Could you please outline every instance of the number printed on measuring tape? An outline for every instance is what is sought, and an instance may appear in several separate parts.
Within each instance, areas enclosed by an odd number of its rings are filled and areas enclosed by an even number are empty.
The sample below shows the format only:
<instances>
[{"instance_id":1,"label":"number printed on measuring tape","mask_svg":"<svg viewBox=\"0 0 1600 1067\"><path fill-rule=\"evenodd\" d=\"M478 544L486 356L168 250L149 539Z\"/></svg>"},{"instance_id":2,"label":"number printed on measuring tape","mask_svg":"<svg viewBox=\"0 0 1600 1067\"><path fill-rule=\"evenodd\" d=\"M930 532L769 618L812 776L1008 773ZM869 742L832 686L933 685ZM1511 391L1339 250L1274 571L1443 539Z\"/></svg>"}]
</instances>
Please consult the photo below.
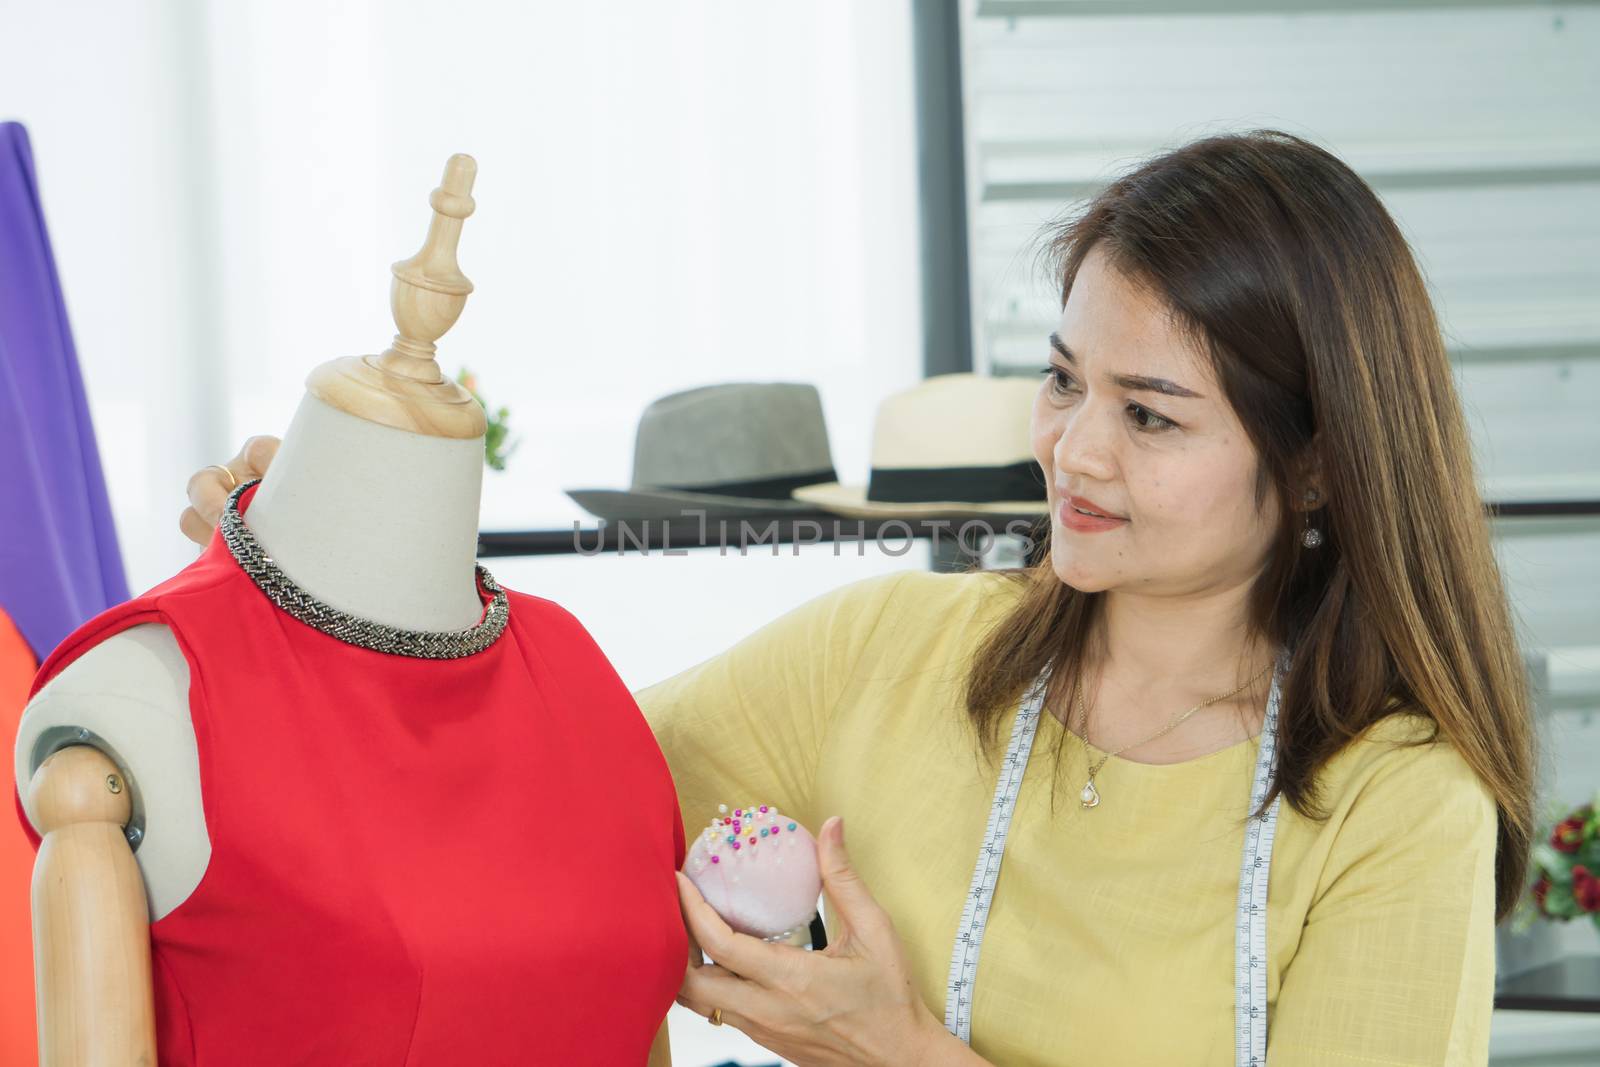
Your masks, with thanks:
<instances>
[{"instance_id":1,"label":"number printed on measuring tape","mask_svg":"<svg viewBox=\"0 0 1600 1067\"><path fill-rule=\"evenodd\" d=\"M1235 959L1235 1067L1265 1067L1267 1024L1267 904L1271 857L1281 796L1261 815L1256 815L1269 789L1274 764L1282 676L1287 666L1287 657L1280 657L1269 695L1251 787L1238 894Z\"/></svg>"}]
</instances>

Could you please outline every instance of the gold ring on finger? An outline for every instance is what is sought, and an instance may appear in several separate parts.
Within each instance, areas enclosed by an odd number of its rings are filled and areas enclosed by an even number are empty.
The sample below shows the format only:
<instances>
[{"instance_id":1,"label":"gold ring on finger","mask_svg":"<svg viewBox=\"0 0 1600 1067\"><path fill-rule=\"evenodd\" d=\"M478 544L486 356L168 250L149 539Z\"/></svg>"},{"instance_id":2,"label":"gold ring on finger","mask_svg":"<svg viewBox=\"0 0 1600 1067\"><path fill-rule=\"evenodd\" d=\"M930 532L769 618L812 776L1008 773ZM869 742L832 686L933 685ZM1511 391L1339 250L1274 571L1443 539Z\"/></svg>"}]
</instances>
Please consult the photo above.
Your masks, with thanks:
<instances>
[{"instance_id":1,"label":"gold ring on finger","mask_svg":"<svg viewBox=\"0 0 1600 1067\"><path fill-rule=\"evenodd\" d=\"M719 1026L723 1025L722 1014L722 1009L716 1007L707 1018L712 1026Z\"/></svg>"},{"instance_id":2,"label":"gold ring on finger","mask_svg":"<svg viewBox=\"0 0 1600 1067\"><path fill-rule=\"evenodd\" d=\"M235 476L231 470L225 466L216 464L209 464L206 469L216 469L227 475L229 482L227 487L230 491L237 486L238 482Z\"/></svg>"}]
</instances>

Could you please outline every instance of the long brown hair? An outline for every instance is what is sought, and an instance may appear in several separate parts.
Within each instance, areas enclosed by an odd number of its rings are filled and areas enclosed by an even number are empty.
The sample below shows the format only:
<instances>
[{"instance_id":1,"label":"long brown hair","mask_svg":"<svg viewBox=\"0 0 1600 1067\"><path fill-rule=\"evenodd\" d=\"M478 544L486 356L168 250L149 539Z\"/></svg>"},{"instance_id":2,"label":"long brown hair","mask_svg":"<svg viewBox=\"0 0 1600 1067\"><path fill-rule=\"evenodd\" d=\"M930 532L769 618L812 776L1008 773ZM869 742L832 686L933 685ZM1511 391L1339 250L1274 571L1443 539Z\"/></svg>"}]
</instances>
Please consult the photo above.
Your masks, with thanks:
<instances>
[{"instance_id":1,"label":"long brown hair","mask_svg":"<svg viewBox=\"0 0 1600 1067\"><path fill-rule=\"evenodd\" d=\"M1097 245L1123 277L1150 287L1207 355L1258 456L1257 507L1276 489L1280 521L1275 547L1248 595L1255 632L1293 654L1281 696L1276 774L1267 804L1281 792L1299 813L1320 820L1317 773L1351 740L1388 714L1419 711L1460 752L1498 804L1497 921L1509 914L1524 887L1532 829L1536 750L1527 683L1473 471L1469 440L1435 311L1407 242L1371 188L1333 154L1281 130L1261 130L1198 140L1146 162L1109 185L1077 214L1051 230L1046 247L1065 304L1083 259ZM1018 601L978 645L964 698L984 742L992 745L1006 711L1046 667L1055 696L1084 665L1102 595L1076 591L1057 578L1047 549L1036 563L1005 572L1024 585ZM1298 545L1303 518L1290 504L1313 469L1324 492L1313 518L1326 540L1314 551Z\"/></svg>"}]
</instances>

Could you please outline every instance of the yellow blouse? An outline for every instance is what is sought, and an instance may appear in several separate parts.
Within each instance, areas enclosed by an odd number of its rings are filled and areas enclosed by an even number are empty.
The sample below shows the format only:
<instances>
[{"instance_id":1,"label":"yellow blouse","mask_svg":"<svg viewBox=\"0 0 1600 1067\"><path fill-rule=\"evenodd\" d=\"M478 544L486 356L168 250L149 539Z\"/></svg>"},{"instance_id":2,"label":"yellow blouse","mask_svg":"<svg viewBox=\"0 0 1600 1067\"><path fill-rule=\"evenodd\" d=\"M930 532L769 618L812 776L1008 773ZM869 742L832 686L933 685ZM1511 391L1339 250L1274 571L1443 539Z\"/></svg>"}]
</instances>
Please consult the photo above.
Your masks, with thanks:
<instances>
[{"instance_id":1,"label":"yellow blouse","mask_svg":"<svg viewBox=\"0 0 1600 1067\"><path fill-rule=\"evenodd\" d=\"M952 945L997 781L994 762L981 760L959 696L964 668L978 635L1014 598L1014 586L999 575L908 572L866 579L819 596L760 629L725 652L637 694L675 777L686 830L692 836L722 804L774 803L815 829L830 814L844 815L851 859L897 926L927 1005L942 1020ZM1051 773L1062 724L1044 714L1013 818L977 971L971 1046L991 1062L1007 1065L1232 1065L1234 1061L1234 923L1246 811L1257 738L1189 762L1151 766L1113 756L1095 778L1104 803L1087 811L1076 800L1086 767L1083 743L1068 732L1065 771L1051 812ZM1345 748L1321 779L1330 820L1317 824L1280 805L1268 898L1268 1052L1270 1067L1486 1064L1494 979L1495 802L1448 743L1402 749L1426 724L1418 715L1392 715Z\"/></svg>"}]
</instances>

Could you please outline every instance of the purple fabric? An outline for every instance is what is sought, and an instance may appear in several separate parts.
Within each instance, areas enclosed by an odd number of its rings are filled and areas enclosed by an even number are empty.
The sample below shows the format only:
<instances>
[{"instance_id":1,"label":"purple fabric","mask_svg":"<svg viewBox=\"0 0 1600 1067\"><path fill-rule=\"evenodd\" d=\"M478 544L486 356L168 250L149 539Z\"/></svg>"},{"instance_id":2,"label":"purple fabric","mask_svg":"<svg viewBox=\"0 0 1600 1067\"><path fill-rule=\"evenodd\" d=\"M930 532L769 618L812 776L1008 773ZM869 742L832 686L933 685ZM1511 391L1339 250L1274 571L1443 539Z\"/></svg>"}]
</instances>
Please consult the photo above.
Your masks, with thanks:
<instances>
[{"instance_id":1,"label":"purple fabric","mask_svg":"<svg viewBox=\"0 0 1600 1067\"><path fill-rule=\"evenodd\" d=\"M40 660L76 627L106 608L129 598L92 425L35 180L30 143L23 125L0 122L0 604Z\"/></svg>"}]
</instances>

